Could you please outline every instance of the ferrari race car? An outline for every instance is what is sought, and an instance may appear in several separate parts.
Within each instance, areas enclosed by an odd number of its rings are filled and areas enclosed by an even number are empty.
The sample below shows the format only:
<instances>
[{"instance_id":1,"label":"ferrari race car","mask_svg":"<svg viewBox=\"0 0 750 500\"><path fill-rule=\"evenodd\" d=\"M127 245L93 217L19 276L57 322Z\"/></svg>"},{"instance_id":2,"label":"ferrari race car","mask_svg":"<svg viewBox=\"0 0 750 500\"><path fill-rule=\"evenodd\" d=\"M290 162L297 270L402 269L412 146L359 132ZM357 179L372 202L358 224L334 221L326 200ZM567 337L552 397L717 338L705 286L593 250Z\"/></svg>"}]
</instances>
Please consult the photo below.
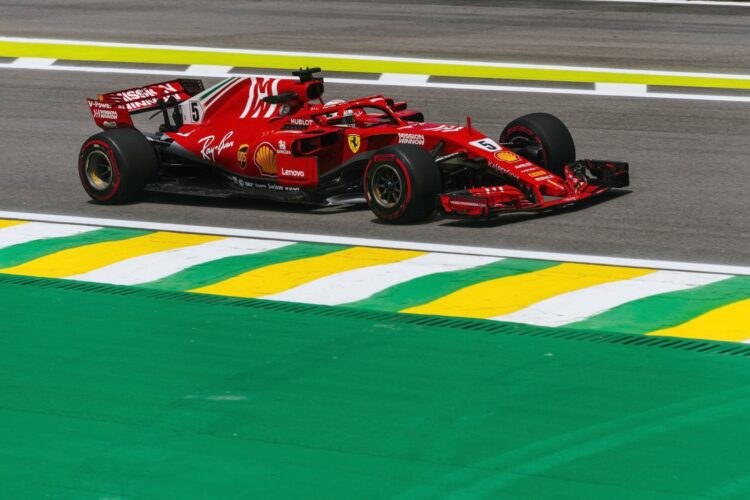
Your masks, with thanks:
<instances>
[{"instance_id":1,"label":"ferrari race car","mask_svg":"<svg viewBox=\"0 0 750 500\"><path fill-rule=\"evenodd\" d=\"M566 126L554 116L544 113L528 114L510 122L495 141L474 129L468 117L465 126L425 122L423 114L380 94L350 101L323 101L323 79L317 76L318 68L293 71L294 78L231 77L205 90L201 80L181 79L99 95L87 101L96 124L104 130L88 139L81 147L78 170L84 189L96 203L111 204L134 202L145 190L228 197L237 195L321 205L367 203L376 217L392 224L425 221L438 211L447 216L485 218L508 212L544 210L568 205L629 184L627 163L595 160L576 160L574 143ZM144 133L136 129L131 115L151 111L164 120L156 133Z\"/></svg>"}]
</instances>

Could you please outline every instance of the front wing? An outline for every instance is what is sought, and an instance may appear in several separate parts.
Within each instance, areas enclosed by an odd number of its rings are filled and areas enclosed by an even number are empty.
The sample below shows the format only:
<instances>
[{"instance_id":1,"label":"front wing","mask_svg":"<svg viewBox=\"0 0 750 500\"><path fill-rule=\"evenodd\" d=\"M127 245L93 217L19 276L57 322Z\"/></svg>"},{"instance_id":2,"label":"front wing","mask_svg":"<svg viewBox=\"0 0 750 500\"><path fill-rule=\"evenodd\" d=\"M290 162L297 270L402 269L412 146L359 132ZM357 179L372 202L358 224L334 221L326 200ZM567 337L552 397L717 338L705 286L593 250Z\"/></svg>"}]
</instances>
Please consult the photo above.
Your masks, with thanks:
<instances>
[{"instance_id":1,"label":"front wing","mask_svg":"<svg viewBox=\"0 0 750 500\"><path fill-rule=\"evenodd\" d=\"M561 197L542 197L512 186L498 186L473 188L441 194L439 198L439 207L445 216L458 218L481 218L486 219L509 212L530 212L565 207L602 194L614 188L621 188L629 186L629 165L624 162L593 160L579 160L565 167L568 179L569 194Z\"/></svg>"}]
</instances>

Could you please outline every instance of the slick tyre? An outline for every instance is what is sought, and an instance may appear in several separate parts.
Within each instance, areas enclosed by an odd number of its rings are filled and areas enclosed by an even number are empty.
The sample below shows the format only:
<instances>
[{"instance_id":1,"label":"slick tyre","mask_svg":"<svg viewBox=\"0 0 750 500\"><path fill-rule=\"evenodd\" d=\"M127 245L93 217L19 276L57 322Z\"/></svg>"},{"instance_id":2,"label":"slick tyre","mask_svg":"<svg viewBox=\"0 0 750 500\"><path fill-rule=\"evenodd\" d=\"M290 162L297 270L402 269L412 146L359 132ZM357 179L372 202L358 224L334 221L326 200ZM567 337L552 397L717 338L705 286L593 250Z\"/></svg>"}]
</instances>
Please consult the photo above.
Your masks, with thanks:
<instances>
[{"instance_id":1,"label":"slick tyre","mask_svg":"<svg viewBox=\"0 0 750 500\"><path fill-rule=\"evenodd\" d=\"M78 166L80 180L84 188L93 201L102 204L121 204L136 201L142 196L145 185L156 176L158 160L153 147L139 131L129 128L107 130L90 137L83 145L80 152Z\"/></svg>"},{"instance_id":2,"label":"slick tyre","mask_svg":"<svg viewBox=\"0 0 750 500\"><path fill-rule=\"evenodd\" d=\"M509 123L501 133L499 142L512 145L508 147L521 156L534 163L559 176L564 178L564 166L574 161L576 156L574 141L568 129L562 121L553 115L546 113L533 113L518 118Z\"/></svg>"},{"instance_id":3,"label":"slick tyre","mask_svg":"<svg viewBox=\"0 0 750 500\"><path fill-rule=\"evenodd\" d=\"M426 151L415 145L395 145L378 150L364 173L364 184L367 203L374 214L383 221L395 224L405 224L424 221L434 215L436 208L436 200L442 186L440 173L433 159Z\"/></svg>"}]
</instances>

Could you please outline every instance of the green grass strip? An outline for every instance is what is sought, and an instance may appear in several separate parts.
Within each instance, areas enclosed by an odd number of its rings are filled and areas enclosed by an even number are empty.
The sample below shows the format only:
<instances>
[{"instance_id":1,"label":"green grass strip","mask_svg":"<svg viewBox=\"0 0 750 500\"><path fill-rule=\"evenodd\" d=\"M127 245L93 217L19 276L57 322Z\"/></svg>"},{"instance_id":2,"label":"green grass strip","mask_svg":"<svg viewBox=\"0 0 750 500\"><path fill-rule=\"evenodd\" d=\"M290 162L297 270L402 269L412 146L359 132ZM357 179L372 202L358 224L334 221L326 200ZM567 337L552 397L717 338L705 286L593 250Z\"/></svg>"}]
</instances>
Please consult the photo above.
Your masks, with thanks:
<instances>
[{"instance_id":1,"label":"green grass strip","mask_svg":"<svg viewBox=\"0 0 750 500\"><path fill-rule=\"evenodd\" d=\"M138 286L174 291L184 291L210 285L255 269L289 261L318 256L342 250L349 247L339 245L308 243L296 243L291 245L277 249L253 254L228 257L194 266L164 278Z\"/></svg>"},{"instance_id":2,"label":"green grass strip","mask_svg":"<svg viewBox=\"0 0 750 500\"><path fill-rule=\"evenodd\" d=\"M109 228L104 228L72 236L40 239L0 249L0 268L12 267L61 251L82 246L110 241L123 240L152 233L153 231L129 229Z\"/></svg>"},{"instance_id":3,"label":"green grass strip","mask_svg":"<svg viewBox=\"0 0 750 500\"><path fill-rule=\"evenodd\" d=\"M78 44L63 44L29 41L0 41L0 56L63 59L63 60L192 65L196 64L261 68L289 70L307 66L319 66L328 71L412 74L437 76L566 82L611 83L713 88L750 89L750 79L738 78L732 76L637 72L625 73L603 70L596 71L574 68L523 68L499 65L485 66L468 62L416 61L402 61L337 57L333 55L322 56L313 54L305 55L241 53L225 51L220 49L203 51L175 48L143 47L115 47Z\"/></svg>"},{"instance_id":4,"label":"green grass strip","mask_svg":"<svg viewBox=\"0 0 750 500\"><path fill-rule=\"evenodd\" d=\"M700 287L652 296L627 303L585 320L569 324L566 328L599 330L641 334L660 329L678 325L721 306L750 297L750 278L741 276Z\"/></svg>"},{"instance_id":5,"label":"green grass strip","mask_svg":"<svg viewBox=\"0 0 750 500\"><path fill-rule=\"evenodd\" d=\"M368 298L363 300L347 304L347 306L376 310L394 312L427 303L466 287L485 281L539 270L558 265L560 262L519 259L513 259L509 258L486 265L464 270L433 274L419 278L391 287Z\"/></svg>"}]
</instances>

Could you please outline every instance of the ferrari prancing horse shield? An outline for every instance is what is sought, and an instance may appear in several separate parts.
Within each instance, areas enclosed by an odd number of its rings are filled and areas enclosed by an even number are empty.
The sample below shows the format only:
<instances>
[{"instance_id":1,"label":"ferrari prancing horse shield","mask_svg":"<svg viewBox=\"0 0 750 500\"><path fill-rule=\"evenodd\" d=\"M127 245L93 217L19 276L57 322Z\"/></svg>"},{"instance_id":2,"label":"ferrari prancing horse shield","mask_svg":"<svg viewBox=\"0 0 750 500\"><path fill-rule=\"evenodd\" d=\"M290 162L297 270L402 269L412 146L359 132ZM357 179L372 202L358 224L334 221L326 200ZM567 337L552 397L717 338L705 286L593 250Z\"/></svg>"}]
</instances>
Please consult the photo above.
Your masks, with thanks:
<instances>
[{"instance_id":1,"label":"ferrari prancing horse shield","mask_svg":"<svg viewBox=\"0 0 750 500\"><path fill-rule=\"evenodd\" d=\"M352 134L347 136L348 144L352 152L352 153L356 154L358 151L360 147L361 143L361 139L359 135L357 134Z\"/></svg>"}]
</instances>

